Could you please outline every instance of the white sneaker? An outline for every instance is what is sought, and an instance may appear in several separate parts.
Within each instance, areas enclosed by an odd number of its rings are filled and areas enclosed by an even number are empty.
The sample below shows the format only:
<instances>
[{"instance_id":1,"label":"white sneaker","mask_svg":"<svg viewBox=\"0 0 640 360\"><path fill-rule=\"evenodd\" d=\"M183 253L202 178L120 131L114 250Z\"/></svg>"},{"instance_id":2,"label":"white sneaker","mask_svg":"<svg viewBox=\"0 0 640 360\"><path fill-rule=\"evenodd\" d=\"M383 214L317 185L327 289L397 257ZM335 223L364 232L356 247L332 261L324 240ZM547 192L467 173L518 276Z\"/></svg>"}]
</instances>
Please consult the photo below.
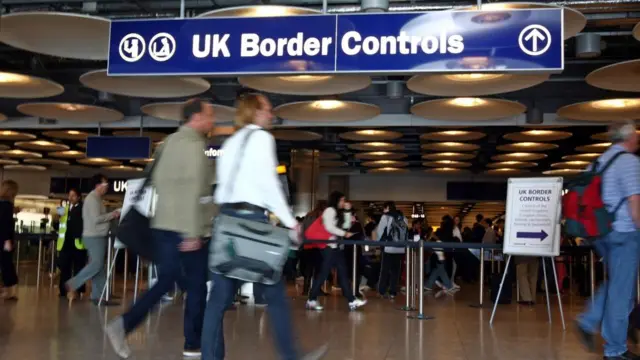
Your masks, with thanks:
<instances>
[{"instance_id":1,"label":"white sneaker","mask_svg":"<svg viewBox=\"0 0 640 360\"><path fill-rule=\"evenodd\" d=\"M364 293L370 290L370 287L368 285L364 284L359 286L359 293L363 296L366 294Z\"/></svg>"},{"instance_id":2,"label":"white sneaker","mask_svg":"<svg viewBox=\"0 0 640 360\"><path fill-rule=\"evenodd\" d=\"M365 300L355 299L355 300L349 303L349 308L352 312L353 311L367 304L367 301Z\"/></svg>"},{"instance_id":3,"label":"white sneaker","mask_svg":"<svg viewBox=\"0 0 640 360\"><path fill-rule=\"evenodd\" d=\"M131 351L127 342L123 319L122 317L118 317L110 323L107 326L105 330L112 346L117 355L123 359L127 359L131 355Z\"/></svg>"},{"instance_id":4,"label":"white sneaker","mask_svg":"<svg viewBox=\"0 0 640 360\"><path fill-rule=\"evenodd\" d=\"M458 284L454 283L453 282L452 289L452 290L456 290L457 291L461 289L461 288Z\"/></svg>"},{"instance_id":5,"label":"white sneaker","mask_svg":"<svg viewBox=\"0 0 640 360\"><path fill-rule=\"evenodd\" d=\"M197 358L201 357L201 350L192 350L194 349L186 350L186 348L183 352L183 357L186 358Z\"/></svg>"},{"instance_id":6,"label":"white sneaker","mask_svg":"<svg viewBox=\"0 0 640 360\"><path fill-rule=\"evenodd\" d=\"M325 308L323 306L318 303L318 301L307 301L306 304L306 309L309 310L317 311L321 311Z\"/></svg>"},{"instance_id":7,"label":"white sneaker","mask_svg":"<svg viewBox=\"0 0 640 360\"><path fill-rule=\"evenodd\" d=\"M442 289L446 289L442 283L438 280L436 280L435 283L435 285Z\"/></svg>"},{"instance_id":8,"label":"white sneaker","mask_svg":"<svg viewBox=\"0 0 640 360\"><path fill-rule=\"evenodd\" d=\"M326 354L328 350L328 345L325 344L317 349L303 356L302 360L318 360L324 357Z\"/></svg>"}]
</instances>

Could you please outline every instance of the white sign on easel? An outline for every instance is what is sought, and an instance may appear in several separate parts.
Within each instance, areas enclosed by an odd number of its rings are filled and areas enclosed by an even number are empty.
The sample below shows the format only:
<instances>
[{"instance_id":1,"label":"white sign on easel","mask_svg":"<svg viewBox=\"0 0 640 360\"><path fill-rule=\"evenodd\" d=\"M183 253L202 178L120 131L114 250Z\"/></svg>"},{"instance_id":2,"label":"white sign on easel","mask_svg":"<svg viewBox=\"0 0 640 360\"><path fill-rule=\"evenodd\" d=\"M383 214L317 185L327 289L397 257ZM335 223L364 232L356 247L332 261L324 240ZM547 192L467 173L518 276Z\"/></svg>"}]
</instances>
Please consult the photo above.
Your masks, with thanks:
<instances>
[{"instance_id":1,"label":"white sign on easel","mask_svg":"<svg viewBox=\"0 0 640 360\"><path fill-rule=\"evenodd\" d=\"M503 252L508 257L491 317L490 324L492 325L509 267L513 256L536 257L541 257L544 276L549 322L552 321L549 296L549 285L547 279L545 261L546 257L551 261L557 293L563 328L565 328L565 323L554 258L560 255L561 229L561 205L563 185L563 177L541 177L539 178L514 178L508 180L507 200L506 207Z\"/></svg>"},{"instance_id":2,"label":"white sign on easel","mask_svg":"<svg viewBox=\"0 0 640 360\"><path fill-rule=\"evenodd\" d=\"M152 216L155 205L155 199L158 197L153 188L149 185L143 189L141 189L145 179L131 179L126 182L126 187L125 194L121 211L120 219L123 219L125 214L128 212L131 206L135 206L138 211L143 215L148 216ZM127 247L116 238L114 246L117 249L122 249ZM140 191L143 191L142 196L138 202L134 204L134 198L139 195Z\"/></svg>"}]
</instances>

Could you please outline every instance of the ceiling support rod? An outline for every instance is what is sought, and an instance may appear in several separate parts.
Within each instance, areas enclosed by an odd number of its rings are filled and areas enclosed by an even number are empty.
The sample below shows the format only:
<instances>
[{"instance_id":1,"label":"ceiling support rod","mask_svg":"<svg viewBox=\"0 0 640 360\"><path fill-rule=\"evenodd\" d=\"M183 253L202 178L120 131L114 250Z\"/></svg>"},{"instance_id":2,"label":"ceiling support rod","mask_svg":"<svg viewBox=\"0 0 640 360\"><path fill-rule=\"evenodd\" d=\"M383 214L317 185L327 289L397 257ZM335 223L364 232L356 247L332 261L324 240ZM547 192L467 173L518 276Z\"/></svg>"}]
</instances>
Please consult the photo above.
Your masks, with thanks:
<instances>
[{"instance_id":1,"label":"ceiling support rod","mask_svg":"<svg viewBox=\"0 0 640 360\"><path fill-rule=\"evenodd\" d=\"M326 14L327 12L328 4L328 0L323 0L322 6L322 10L323 14ZM183 1L185 0L181 0Z\"/></svg>"},{"instance_id":2,"label":"ceiling support rod","mask_svg":"<svg viewBox=\"0 0 640 360\"><path fill-rule=\"evenodd\" d=\"M185 0L181 0L180 3L180 17L182 20L185 16Z\"/></svg>"},{"instance_id":3,"label":"ceiling support rod","mask_svg":"<svg viewBox=\"0 0 640 360\"><path fill-rule=\"evenodd\" d=\"M482 8L482 0L477 0L477 6L478 10L481 10Z\"/></svg>"}]
</instances>

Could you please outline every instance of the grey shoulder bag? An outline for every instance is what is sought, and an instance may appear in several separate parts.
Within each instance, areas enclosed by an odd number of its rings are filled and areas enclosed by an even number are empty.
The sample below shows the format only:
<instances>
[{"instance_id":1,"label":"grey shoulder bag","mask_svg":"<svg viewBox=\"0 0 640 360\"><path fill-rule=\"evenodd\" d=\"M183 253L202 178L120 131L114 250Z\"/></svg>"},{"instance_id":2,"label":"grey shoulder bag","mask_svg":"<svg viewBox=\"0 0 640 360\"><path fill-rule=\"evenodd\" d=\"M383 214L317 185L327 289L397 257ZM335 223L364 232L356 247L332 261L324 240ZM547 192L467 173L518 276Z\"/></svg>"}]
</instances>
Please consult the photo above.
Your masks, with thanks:
<instances>
[{"instance_id":1,"label":"grey shoulder bag","mask_svg":"<svg viewBox=\"0 0 640 360\"><path fill-rule=\"evenodd\" d=\"M243 281L273 285L280 281L283 268L287 259L291 242L289 238L289 230L274 226L268 223L220 213L214 220L209 255L209 267L212 272ZM250 137L256 130L250 130L244 139L239 156L228 186L228 196L233 195L233 186L244 156L244 151Z\"/></svg>"}]
</instances>

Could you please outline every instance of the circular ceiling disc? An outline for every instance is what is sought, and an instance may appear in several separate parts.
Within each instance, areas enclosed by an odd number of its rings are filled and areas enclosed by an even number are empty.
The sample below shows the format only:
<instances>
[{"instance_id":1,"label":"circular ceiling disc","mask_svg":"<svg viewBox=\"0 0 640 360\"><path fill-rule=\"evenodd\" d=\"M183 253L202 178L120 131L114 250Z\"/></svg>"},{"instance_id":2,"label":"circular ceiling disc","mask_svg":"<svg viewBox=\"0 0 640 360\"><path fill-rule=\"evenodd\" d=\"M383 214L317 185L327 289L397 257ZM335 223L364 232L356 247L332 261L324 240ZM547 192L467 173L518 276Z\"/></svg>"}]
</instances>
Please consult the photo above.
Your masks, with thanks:
<instances>
[{"instance_id":1,"label":"circular ceiling disc","mask_svg":"<svg viewBox=\"0 0 640 360\"><path fill-rule=\"evenodd\" d=\"M374 152L361 153L355 154L355 158L362 160L398 160L403 159L408 157L408 155L403 153L398 153L382 151L378 151Z\"/></svg>"},{"instance_id":2,"label":"circular ceiling disc","mask_svg":"<svg viewBox=\"0 0 640 360\"><path fill-rule=\"evenodd\" d=\"M142 168L124 165L117 165L113 166L106 166L102 168L102 169L110 171L127 172L139 172L143 170Z\"/></svg>"},{"instance_id":3,"label":"circular ceiling disc","mask_svg":"<svg viewBox=\"0 0 640 360\"><path fill-rule=\"evenodd\" d=\"M43 171L47 169L45 166L35 165L27 165L19 164L17 165L5 165L4 168L6 170L11 170L30 171Z\"/></svg>"},{"instance_id":4,"label":"circular ceiling disc","mask_svg":"<svg viewBox=\"0 0 640 360\"><path fill-rule=\"evenodd\" d=\"M411 113L417 116L428 119L444 121L485 121L509 118L515 116L522 114L526 111L526 106L517 102L499 99L461 98L456 98L452 99L442 99L430 100L416 104L411 107Z\"/></svg>"},{"instance_id":5,"label":"circular ceiling disc","mask_svg":"<svg viewBox=\"0 0 640 360\"><path fill-rule=\"evenodd\" d=\"M184 106L185 102L164 102L162 103L154 103L145 105L141 107L141 112L149 116L164 120L182 121L182 110ZM212 104L214 111L214 115L216 123L232 123L234 120L236 109L232 107L216 104Z\"/></svg>"},{"instance_id":6,"label":"circular ceiling disc","mask_svg":"<svg viewBox=\"0 0 640 360\"><path fill-rule=\"evenodd\" d=\"M439 168L427 169L423 171L427 173L440 174L455 174L468 173L469 171L465 169L459 168L440 167L442 168Z\"/></svg>"},{"instance_id":7,"label":"circular ceiling disc","mask_svg":"<svg viewBox=\"0 0 640 360\"><path fill-rule=\"evenodd\" d=\"M587 21L586 17L580 12L574 9L567 7L562 7L564 10L563 26L564 30L564 40L574 37L585 28ZM559 6L543 3L529 2L507 2L503 3L492 3L482 4L482 10L498 10L521 9L561 8ZM478 9L474 6L468 9Z\"/></svg>"},{"instance_id":8,"label":"circular ceiling disc","mask_svg":"<svg viewBox=\"0 0 640 360\"><path fill-rule=\"evenodd\" d=\"M572 161L568 161L556 163L551 164L551 168L569 169L573 169L582 170L586 169L591 163L590 161L576 160Z\"/></svg>"},{"instance_id":9,"label":"circular ceiling disc","mask_svg":"<svg viewBox=\"0 0 640 360\"><path fill-rule=\"evenodd\" d=\"M243 76L238 78L239 83L245 87L250 88L269 93L304 96L314 96L342 94L361 90L368 87L371 83L370 77L361 75L289 75L287 76Z\"/></svg>"},{"instance_id":10,"label":"circular ceiling disc","mask_svg":"<svg viewBox=\"0 0 640 360\"><path fill-rule=\"evenodd\" d=\"M493 156L492 160L501 162L506 161L534 161L541 160L547 158L547 155L542 153L515 152L515 153L502 154Z\"/></svg>"},{"instance_id":11,"label":"circular ceiling disc","mask_svg":"<svg viewBox=\"0 0 640 360\"><path fill-rule=\"evenodd\" d=\"M469 141L478 140L483 138L487 135L481 132L460 130L449 130L445 131L435 132L423 134L420 137L421 140L426 141Z\"/></svg>"},{"instance_id":12,"label":"circular ceiling disc","mask_svg":"<svg viewBox=\"0 0 640 360\"><path fill-rule=\"evenodd\" d=\"M406 173L410 172L408 169L404 168L384 167L380 168L376 168L368 170L367 173Z\"/></svg>"},{"instance_id":13,"label":"circular ceiling disc","mask_svg":"<svg viewBox=\"0 0 640 360\"><path fill-rule=\"evenodd\" d=\"M520 175L529 173L529 170L522 169L506 168L499 168L497 169L491 169L486 171L485 173L489 175L511 176Z\"/></svg>"},{"instance_id":14,"label":"circular ceiling disc","mask_svg":"<svg viewBox=\"0 0 640 360\"><path fill-rule=\"evenodd\" d=\"M12 150L8 150L0 151L0 157L12 158L23 159L31 159L42 158L42 154L34 152L27 151L16 149Z\"/></svg>"},{"instance_id":15,"label":"circular ceiling disc","mask_svg":"<svg viewBox=\"0 0 640 360\"><path fill-rule=\"evenodd\" d=\"M614 99L600 100L578 103L565 106L559 109L557 113L559 117L571 120L605 122L620 121L640 118L640 98L626 98L624 99Z\"/></svg>"},{"instance_id":16,"label":"circular ceiling disc","mask_svg":"<svg viewBox=\"0 0 640 360\"><path fill-rule=\"evenodd\" d=\"M85 152L74 150L69 150L67 151L53 152L48 154L48 156L57 158L70 159L81 159L86 157L86 156Z\"/></svg>"},{"instance_id":17,"label":"circular ceiling disc","mask_svg":"<svg viewBox=\"0 0 640 360\"><path fill-rule=\"evenodd\" d=\"M43 132L43 135L52 138L56 139L69 140L86 140L87 137L91 136L95 136L96 134L75 130L53 130L51 131L47 131Z\"/></svg>"},{"instance_id":18,"label":"circular ceiling disc","mask_svg":"<svg viewBox=\"0 0 640 360\"><path fill-rule=\"evenodd\" d=\"M510 133L503 136L505 139L513 141L522 142L534 142L557 141L567 139L571 137L573 133L560 131L550 130L529 130L525 131L516 133Z\"/></svg>"},{"instance_id":19,"label":"circular ceiling disc","mask_svg":"<svg viewBox=\"0 0 640 360\"><path fill-rule=\"evenodd\" d=\"M640 59L627 61L606 66L591 72L586 78L586 82L590 85L599 88L609 90L627 92L640 92Z\"/></svg>"},{"instance_id":20,"label":"circular ceiling disc","mask_svg":"<svg viewBox=\"0 0 640 360\"><path fill-rule=\"evenodd\" d=\"M562 160L569 161L592 161L600 157L601 153L583 153L581 154L577 154L564 156L563 155Z\"/></svg>"},{"instance_id":21,"label":"circular ceiling disc","mask_svg":"<svg viewBox=\"0 0 640 360\"><path fill-rule=\"evenodd\" d=\"M278 129L270 131L276 140L289 141L315 141L320 140L323 138L321 134L309 131L298 130Z\"/></svg>"},{"instance_id":22,"label":"circular ceiling disc","mask_svg":"<svg viewBox=\"0 0 640 360\"><path fill-rule=\"evenodd\" d=\"M362 166L367 167L394 167L396 168L405 167L409 166L409 162L404 161L390 160L378 160L374 161L366 161L361 163Z\"/></svg>"},{"instance_id":23,"label":"circular ceiling disc","mask_svg":"<svg viewBox=\"0 0 640 360\"><path fill-rule=\"evenodd\" d=\"M209 90L211 85L207 80L198 77L140 76L108 76L106 70L97 70L86 73L80 77L80 81L84 86L88 88L113 94L132 97L155 98L166 98L185 97L197 95Z\"/></svg>"},{"instance_id":24,"label":"circular ceiling disc","mask_svg":"<svg viewBox=\"0 0 640 360\"><path fill-rule=\"evenodd\" d=\"M4 159L0 159L0 165L16 165L20 163L16 160Z\"/></svg>"},{"instance_id":25,"label":"circular ceiling disc","mask_svg":"<svg viewBox=\"0 0 640 360\"><path fill-rule=\"evenodd\" d=\"M452 97L461 96L482 96L506 93L520 90L532 87L542 83L549 79L550 74L521 75L517 74L466 73L464 74L432 74L418 75L411 77L407 83L408 89L416 93L434 96Z\"/></svg>"},{"instance_id":26,"label":"circular ceiling disc","mask_svg":"<svg viewBox=\"0 0 640 360\"><path fill-rule=\"evenodd\" d=\"M599 141L608 141L610 140L610 136L608 132L605 132L601 133L595 134L591 136L591 139ZM635 131L640 137L640 129Z\"/></svg>"},{"instance_id":27,"label":"circular ceiling disc","mask_svg":"<svg viewBox=\"0 0 640 360\"><path fill-rule=\"evenodd\" d=\"M422 144L421 148L425 150L438 151L442 151L446 152L451 151L456 152L460 152L477 151L480 147L479 145L462 143L456 142L442 142L440 143L436 143Z\"/></svg>"},{"instance_id":28,"label":"circular ceiling disc","mask_svg":"<svg viewBox=\"0 0 640 360\"><path fill-rule=\"evenodd\" d=\"M508 168L519 169L530 168L538 166L538 163L519 161L503 161L501 162L491 163L487 164L488 169L489 168Z\"/></svg>"},{"instance_id":29,"label":"circular ceiling disc","mask_svg":"<svg viewBox=\"0 0 640 360\"><path fill-rule=\"evenodd\" d=\"M349 144L347 148L358 151L399 151L404 150L404 145L384 142L366 142L368 143L363 143Z\"/></svg>"},{"instance_id":30,"label":"circular ceiling disc","mask_svg":"<svg viewBox=\"0 0 640 360\"><path fill-rule=\"evenodd\" d=\"M15 141L22 141L36 139L37 137L38 136L32 134L10 130L0 130L0 140Z\"/></svg>"},{"instance_id":31,"label":"circular ceiling disc","mask_svg":"<svg viewBox=\"0 0 640 360\"><path fill-rule=\"evenodd\" d=\"M339 137L346 140L357 141L388 141L397 139L403 136L400 132L378 129L366 129L360 130L346 132L339 134Z\"/></svg>"},{"instance_id":32,"label":"circular ceiling disc","mask_svg":"<svg viewBox=\"0 0 640 360\"><path fill-rule=\"evenodd\" d=\"M321 14L322 12L314 9L299 7L275 5L256 5L254 6L245 6L231 7L209 11L198 15L199 18L204 17L273 17Z\"/></svg>"},{"instance_id":33,"label":"circular ceiling disc","mask_svg":"<svg viewBox=\"0 0 640 360\"><path fill-rule=\"evenodd\" d=\"M121 130L119 131L113 131L113 135L117 136L132 137L147 137L151 139L151 141L156 142L162 141L169 135L163 132L151 131L143 131L141 135L140 130Z\"/></svg>"},{"instance_id":34,"label":"circular ceiling disc","mask_svg":"<svg viewBox=\"0 0 640 360\"><path fill-rule=\"evenodd\" d=\"M613 144L609 142L604 142L606 143L600 143L588 145L580 146L575 149L575 150L579 152L590 153L603 153Z\"/></svg>"},{"instance_id":35,"label":"circular ceiling disc","mask_svg":"<svg viewBox=\"0 0 640 360\"><path fill-rule=\"evenodd\" d=\"M55 12L19 12L1 16L0 20L2 24L2 30L0 34L0 41L14 47L32 52L64 58L87 60L107 60L108 56L110 21L104 18L79 14Z\"/></svg>"},{"instance_id":36,"label":"circular ceiling disc","mask_svg":"<svg viewBox=\"0 0 640 360\"><path fill-rule=\"evenodd\" d=\"M543 173L544 175L565 176L574 176L583 173L583 171L582 170L570 169L553 169L555 170L551 170L545 171Z\"/></svg>"},{"instance_id":37,"label":"circular ceiling disc","mask_svg":"<svg viewBox=\"0 0 640 360\"><path fill-rule=\"evenodd\" d=\"M0 97L4 98L25 99L31 99L51 97L64 93L64 86L50 80L28 75L4 72L0 72Z\"/></svg>"},{"instance_id":38,"label":"circular ceiling disc","mask_svg":"<svg viewBox=\"0 0 640 360\"><path fill-rule=\"evenodd\" d=\"M27 159L23 161L28 164L43 165L45 165L57 167L65 167L71 165L68 161L52 159Z\"/></svg>"},{"instance_id":39,"label":"circular ceiling disc","mask_svg":"<svg viewBox=\"0 0 640 360\"><path fill-rule=\"evenodd\" d=\"M53 119L63 121L73 121L90 123L103 122L111 122L123 120L124 116L121 112L104 107L92 105L64 103L45 102L41 103L29 103L18 105L17 110L26 115L48 119Z\"/></svg>"},{"instance_id":40,"label":"circular ceiling disc","mask_svg":"<svg viewBox=\"0 0 640 360\"><path fill-rule=\"evenodd\" d=\"M351 101L327 100L321 100L317 101L304 101L285 104L278 106L274 110L275 115L283 119L292 121L313 122L324 122L328 123L337 122L345 122L366 120L378 116L381 112L380 108L375 105Z\"/></svg>"},{"instance_id":41,"label":"circular ceiling disc","mask_svg":"<svg viewBox=\"0 0 640 360\"><path fill-rule=\"evenodd\" d=\"M63 144L50 141L42 140L35 140L31 141L24 141L16 142L15 145L16 147L28 150L41 151L51 151L49 152L58 151L62 151L69 150L69 146Z\"/></svg>"},{"instance_id":42,"label":"circular ceiling disc","mask_svg":"<svg viewBox=\"0 0 640 360\"><path fill-rule=\"evenodd\" d=\"M427 154L422 155L422 159L427 160L469 160L474 158L477 156L474 154L465 153L449 152L443 152L439 153L435 153Z\"/></svg>"},{"instance_id":43,"label":"circular ceiling disc","mask_svg":"<svg viewBox=\"0 0 640 360\"><path fill-rule=\"evenodd\" d=\"M525 151L530 152L530 151L534 152L547 151L557 149L559 146L555 144L544 143L532 142L521 142L517 143L502 145L495 148L500 151L514 152Z\"/></svg>"},{"instance_id":44,"label":"circular ceiling disc","mask_svg":"<svg viewBox=\"0 0 640 360\"><path fill-rule=\"evenodd\" d=\"M449 160L439 160L437 161L423 162L422 165L427 167L431 167L444 168L442 167L451 168L467 168L472 166L472 163L468 162Z\"/></svg>"},{"instance_id":45,"label":"circular ceiling disc","mask_svg":"<svg viewBox=\"0 0 640 360\"><path fill-rule=\"evenodd\" d=\"M116 166L121 165L121 162L102 158L84 158L82 159L78 159L77 162L84 165L97 166Z\"/></svg>"}]
</instances>

